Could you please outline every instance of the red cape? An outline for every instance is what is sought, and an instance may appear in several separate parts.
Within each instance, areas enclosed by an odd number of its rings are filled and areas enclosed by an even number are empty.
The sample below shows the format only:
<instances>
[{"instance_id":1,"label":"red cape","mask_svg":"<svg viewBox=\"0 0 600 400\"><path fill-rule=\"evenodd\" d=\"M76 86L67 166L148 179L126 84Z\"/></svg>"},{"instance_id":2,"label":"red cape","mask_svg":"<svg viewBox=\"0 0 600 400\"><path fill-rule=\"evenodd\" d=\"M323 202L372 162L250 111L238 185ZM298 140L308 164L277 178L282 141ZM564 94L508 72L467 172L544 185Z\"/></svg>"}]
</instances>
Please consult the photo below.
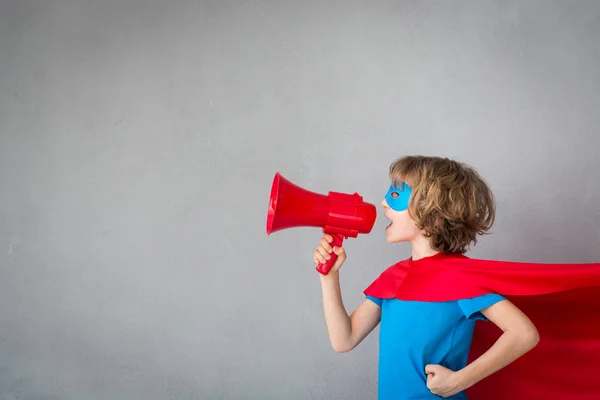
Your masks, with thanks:
<instances>
[{"instance_id":1,"label":"red cape","mask_svg":"<svg viewBox=\"0 0 600 400\"><path fill-rule=\"evenodd\" d=\"M578 264L548 264L479 260L456 254L439 254L415 261L405 260L390 267L363 292L367 295L382 298L396 298L402 300L431 301L451 301L493 293L504 295L527 315L537 327L540 335L540 343L535 348L508 366L478 383L466 391L470 399L502 400L511 399L551 399L600 400L600 263ZM477 358L494 344L501 332L494 324L477 321L468 362Z\"/></svg>"}]
</instances>

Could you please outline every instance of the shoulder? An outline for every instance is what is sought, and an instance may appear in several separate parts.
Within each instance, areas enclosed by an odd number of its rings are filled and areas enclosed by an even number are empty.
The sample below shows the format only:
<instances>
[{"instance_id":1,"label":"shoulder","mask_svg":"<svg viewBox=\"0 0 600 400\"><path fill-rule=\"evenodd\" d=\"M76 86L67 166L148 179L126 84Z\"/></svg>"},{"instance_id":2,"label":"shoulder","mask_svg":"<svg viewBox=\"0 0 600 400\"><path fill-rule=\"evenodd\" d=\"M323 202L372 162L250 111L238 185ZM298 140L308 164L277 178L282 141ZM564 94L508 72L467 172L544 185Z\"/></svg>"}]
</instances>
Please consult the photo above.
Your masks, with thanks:
<instances>
[{"instance_id":1,"label":"shoulder","mask_svg":"<svg viewBox=\"0 0 600 400\"><path fill-rule=\"evenodd\" d=\"M399 287L406 277L408 269L406 262L408 260L403 260L389 267L383 272L379 276L376 280L371 283L364 291L364 295L380 298L393 298L395 297Z\"/></svg>"}]
</instances>

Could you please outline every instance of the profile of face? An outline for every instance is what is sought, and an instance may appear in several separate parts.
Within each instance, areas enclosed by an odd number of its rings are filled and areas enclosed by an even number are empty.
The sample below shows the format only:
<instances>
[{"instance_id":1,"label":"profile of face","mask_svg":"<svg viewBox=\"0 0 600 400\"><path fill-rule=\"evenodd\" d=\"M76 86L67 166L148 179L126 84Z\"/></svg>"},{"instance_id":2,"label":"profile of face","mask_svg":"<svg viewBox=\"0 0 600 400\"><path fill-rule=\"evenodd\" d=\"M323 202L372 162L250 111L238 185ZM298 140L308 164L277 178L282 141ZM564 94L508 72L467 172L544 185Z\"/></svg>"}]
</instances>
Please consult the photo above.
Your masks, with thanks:
<instances>
[{"instance_id":1,"label":"profile of face","mask_svg":"<svg viewBox=\"0 0 600 400\"><path fill-rule=\"evenodd\" d=\"M386 239L389 243L412 242L422 233L408 213L408 206L412 192L412 188L406 183L402 182L398 187L391 185L384 199L381 203L385 210L384 214L391 222L386 228Z\"/></svg>"}]
</instances>

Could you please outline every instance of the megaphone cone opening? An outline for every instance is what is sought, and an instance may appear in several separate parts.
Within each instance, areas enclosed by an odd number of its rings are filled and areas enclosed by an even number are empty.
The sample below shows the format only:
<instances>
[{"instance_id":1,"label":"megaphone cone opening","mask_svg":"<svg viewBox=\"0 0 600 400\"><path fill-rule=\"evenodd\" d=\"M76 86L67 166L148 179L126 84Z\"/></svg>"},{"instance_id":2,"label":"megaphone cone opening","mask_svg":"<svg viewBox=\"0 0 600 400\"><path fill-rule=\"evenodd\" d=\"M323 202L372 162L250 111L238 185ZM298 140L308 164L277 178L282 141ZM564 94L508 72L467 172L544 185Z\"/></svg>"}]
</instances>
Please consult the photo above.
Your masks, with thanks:
<instances>
[{"instance_id":1,"label":"megaphone cone opening","mask_svg":"<svg viewBox=\"0 0 600 400\"><path fill-rule=\"evenodd\" d=\"M277 172L273 180L269 201L268 212L266 227L266 232L268 236L272 232L274 217L275 219L275 212L277 205L277 201L279 189L280 174Z\"/></svg>"},{"instance_id":2,"label":"megaphone cone opening","mask_svg":"<svg viewBox=\"0 0 600 400\"><path fill-rule=\"evenodd\" d=\"M328 196L309 191L298 186L286 179L278 173L274 177L269 200L266 228L267 235L280 230L295 227L303 226L324 227L327 221L329 209L329 200Z\"/></svg>"}]
</instances>

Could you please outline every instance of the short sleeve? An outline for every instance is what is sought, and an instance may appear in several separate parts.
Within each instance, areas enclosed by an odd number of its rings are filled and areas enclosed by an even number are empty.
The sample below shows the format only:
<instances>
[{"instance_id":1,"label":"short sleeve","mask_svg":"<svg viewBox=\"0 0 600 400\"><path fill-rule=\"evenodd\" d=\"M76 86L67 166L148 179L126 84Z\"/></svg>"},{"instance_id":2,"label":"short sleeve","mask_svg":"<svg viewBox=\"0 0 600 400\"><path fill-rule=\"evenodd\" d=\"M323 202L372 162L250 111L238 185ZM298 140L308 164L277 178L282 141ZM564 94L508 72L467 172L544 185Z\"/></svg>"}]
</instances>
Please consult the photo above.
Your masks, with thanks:
<instances>
[{"instance_id":1,"label":"short sleeve","mask_svg":"<svg viewBox=\"0 0 600 400\"><path fill-rule=\"evenodd\" d=\"M367 295L366 297L367 299L372 301L373 302L378 306L381 307L382 303L382 299L377 297L369 296Z\"/></svg>"},{"instance_id":2,"label":"short sleeve","mask_svg":"<svg viewBox=\"0 0 600 400\"><path fill-rule=\"evenodd\" d=\"M480 311L497 303L506 299L502 296L497 294L487 294L485 295L467 299L458 300L458 303L461 309L464 314L468 319L477 320L488 320Z\"/></svg>"}]
</instances>

